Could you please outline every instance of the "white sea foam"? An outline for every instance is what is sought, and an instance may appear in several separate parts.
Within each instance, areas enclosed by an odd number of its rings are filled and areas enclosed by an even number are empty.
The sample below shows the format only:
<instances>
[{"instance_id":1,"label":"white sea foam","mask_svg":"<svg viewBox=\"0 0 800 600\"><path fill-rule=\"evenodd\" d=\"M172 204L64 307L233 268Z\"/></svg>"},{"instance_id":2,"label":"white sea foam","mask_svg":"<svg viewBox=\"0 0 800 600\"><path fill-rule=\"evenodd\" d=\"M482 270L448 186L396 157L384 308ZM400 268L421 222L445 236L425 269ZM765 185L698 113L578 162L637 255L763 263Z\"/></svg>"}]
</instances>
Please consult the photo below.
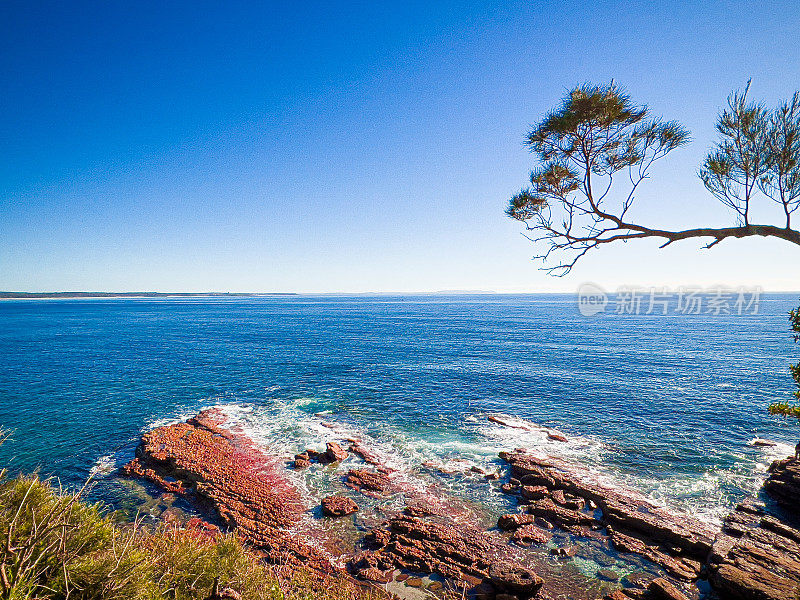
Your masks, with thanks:
<instances>
[{"instance_id":1,"label":"white sea foam","mask_svg":"<svg viewBox=\"0 0 800 600\"><path fill-rule=\"evenodd\" d=\"M310 414L305 408L319 401L313 398L301 398L294 401L276 401L266 406L236 403L218 405L228 419L228 425L239 429L256 443L270 449L271 454L288 461L297 453L309 448L323 450L326 442L357 440L373 454L382 465L393 470L392 478L407 490L425 493L433 484L492 506L503 506L507 499L498 494L471 469L476 467L489 472L503 467L497 456L500 451L521 447L541 458L556 458L580 467L581 476L603 486L639 493L659 506L691 512L709 523L718 524L730 508L731 489L752 493L759 492L768 464L791 453L793 449L786 444L756 447L738 455L732 467L707 471L699 475L693 474L660 478L641 473L625 472L614 465L614 447L592 437L565 433L528 420L498 413L478 413L465 418L462 430L438 439L393 427L386 423L370 423L368 427L352 423L347 415L340 415L330 410ZM331 478L328 470L310 469L301 471L287 470L287 474L311 504L331 490ZM352 456L341 465L331 467L343 473L360 460ZM179 421L186 417L181 416L162 420L150 427ZM553 438L564 435L566 442Z\"/></svg>"},{"instance_id":2,"label":"white sea foam","mask_svg":"<svg viewBox=\"0 0 800 600\"><path fill-rule=\"evenodd\" d=\"M105 477L115 472L118 467L116 453L99 457L90 471L90 475L94 477Z\"/></svg>"},{"instance_id":3,"label":"white sea foam","mask_svg":"<svg viewBox=\"0 0 800 600\"><path fill-rule=\"evenodd\" d=\"M495 454L501 450L507 450L519 447L541 458L551 456L568 459L578 457L599 461L607 447L601 442L586 436L568 435L556 429L544 426L534 422L498 413L493 414L481 414L474 417L477 431L489 441L493 442L492 450ZM503 422L489 421L490 417L498 418ZM553 436L567 438L566 442L557 439Z\"/></svg>"},{"instance_id":4,"label":"white sea foam","mask_svg":"<svg viewBox=\"0 0 800 600\"><path fill-rule=\"evenodd\" d=\"M442 492L448 490L458 496L478 501L489 508L497 503L507 504L509 499L494 492L479 473L471 472L472 467L479 466L487 471L492 470L491 461L497 462L495 449L482 448L479 444L453 440L435 443L382 424L372 423L369 429L335 418L306 413L295 402L276 402L269 406L231 405L219 406L228 419L227 425L237 429L258 444L269 448L271 454L289 461L297 453L308 448L323 450L325 442L336 441L346 446L348 440L356 440L374 456L380 465L391 470L390 477L401 493L396 497L382 500L379 504L382 510L402 507L403 497L425 497L432 502L448 502ZM342 475L349 469L360 465L361 458L352 455L342 463L329 466L323 469L286 470L285 474L293 483L310 507L318 504L321 497L338 490L337 478L331 476L331 468ZM309 514L307 521L309 527L326 527L326 521L312 520Z\"/></svg>"},{"instance_id":5,"label":"white sea foam","mask_svg":"<svg viewBox=\"0 0 800 600\"><path fill-rule=\"evenodd\" d=\"M144 433L157 428L171 425L182 422L196 415L201 409L196 409L194 410L185 410L177 412L171 415L160 418L148 423L144 426L143 426L141 431ZM210 405L204 408L209 408L213 405Z\"/></svg>"},{"instance_id":6,"label":"white sea foam","mask_svg":"<svg viewBox=\"0 0 800 600\"><path fill-rule=\"evenodd\" d=\"M757 457L740 454L732 468L710 470L698 475L688 474L682 477L659 478L640 473L625 472L613 466L613 448L591 437L566 435L568 443L550 439L549 434L560 432L533 422L507 415L498 414L504 424L488 421L488 415L476 415L469 420L478 424L478 430L494 445L507 450L520 447L540 458L555 458L574 463L580 467L583 476L595 483L614 489L624 489L639 493L655 504L664 508L690 512L710 524L718 525L731 508L731 488L755 495L761 487L769 464L792 453L793 449L787 444L777 443L773 446L757 446Z\"/></svg>"},{"instance_id":7,"label":"white sea foam","mask_svg":"<svg viewBox=\"0 0 800 600\"><path fill-rule=\"evenodd\" d=\"M765 470L773 461L783 459L790 455L794 455L795 448L789 444L778 442L776 442L775 446L771 446L761 447L760 449L763 455L763 460L762 464Z\"/></svg>"}]
</instances>

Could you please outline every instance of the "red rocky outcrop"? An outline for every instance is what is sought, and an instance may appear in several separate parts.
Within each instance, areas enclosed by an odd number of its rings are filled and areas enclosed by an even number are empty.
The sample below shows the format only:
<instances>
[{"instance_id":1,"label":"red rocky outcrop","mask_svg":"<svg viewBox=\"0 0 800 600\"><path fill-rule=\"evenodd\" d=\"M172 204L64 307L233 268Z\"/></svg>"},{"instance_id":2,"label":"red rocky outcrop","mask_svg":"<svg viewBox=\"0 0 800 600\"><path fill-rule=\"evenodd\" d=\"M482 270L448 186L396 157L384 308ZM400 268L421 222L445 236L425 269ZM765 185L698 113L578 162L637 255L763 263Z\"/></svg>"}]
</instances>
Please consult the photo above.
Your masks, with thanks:
<instances>
[{"instance_id":1,"label":"red rocky outcrop","mask_svg":"<svg viewBox=\"0 0 800 600\"><path fill-rule=\"evenodd\" d=\"M800 460L793 458L788 458L783 460L773 462L769 469L770 475L764 485L764 487L768 494L791 511L800 513Z\"/></svg>"},{"instance_id":2,"label":"red rocky outcrop","mask_svg":"<svg viewBox=\"0 0 800 600\"><path fill-rule=\"evenodd\" d=\"M519 545L524 546L535 544L543 544L548 542L553 535L533 524L529 524L518 528L514 532L511 538L511 541Z\"/></svg>"},{"instance_id":3,"label":"red rocky outcrop","mask_svg":"<svg viewBox=\"0 0 800 600\"><path fill-rule=\"evenodd\" d=\"M434 573L462 583L471 588L483 585L482 592L489 597L501 597L502 593L521 600L534 597L544 582L538 575L515 560L508 546L490 534L467 526L457 526L438 516L417 507L389 520L384 527L373 530L366 538L368 549L350 562L349 567L359 577L370 580L383 577L394 567L418 573Z\"/></svg>"},{"instance_id":4,"label":"red rocky outcrop","mask_svg":"<svg viewBox=\"0 0 800 600\"><path fill-rule=\"evenodd\" d=\"M307 449L303 452L295 455L294 466L295 469L301 469L308 468L313 461L324 465L344 461L347 457L349 453L336 442L327 442L325 451L321 452L311 449Z\"/></svg>"},{"instance_id":5,"label":"red rocky outcrop","mask_svg":"<svg viewBox=\"0 0 800 600\"><path fill-rule=\"evenodd\" d=\"M513 531L521 527L535 523L535 518L533 514L515 513L513 514L507 514L500 517L498 521L498 528L505 531Z\"/></svg>"},{"instance_id":6,"label":"red rocky outcrop","mask_svg":"<svg viewBox=\"0 0 800 600\"><path fill-rule=\"evenodd\" d=\"M378 470L384 473L390 473L392 470L385 466L379 456L363 445L359 440L353 439L349 439L350 444L348 448L349 451L358 456L366 463L378 468Z\"/></svg>"},{"instance_id":7,"label":"red rocky outcrop","mask_svg":"<svg viewBox=\"0 0 800 600\"><path fill-rule=\"evenodd\" d=\"M782 506L776 510L769 510L764 503L751 499L740 504L725 520L722 531L715 540L709 562L710 580L723 598L735 600L796 600L800 595L800 460L787 459L771 464L770 475L764 486L765 491Z\"/></svg>"},{"instance_id":8,"label":"red rocky outcrop","mask_svg":"<svg viewBox=\"0 0 800 600\"><path fill-rule=\"evenodd\" d=\"M326 444L326 450L322 455L320 461L328 463L342 461L347 458L348 452L335 442L330 442Z\"/></svg>"},{"instance_id":9,"label":"red rocky outcrop","mask_svg":"<svg viewBox=\"0 0 800 600\"><path fill-rule=\"evenodd\" d=\"M224 523L237 531L244 541L262 552L267 559L283 565L301 564L323 572L335 572L334 568L316 548L307 545L287 531L298 523L305 506L298 492L282 475L281 464L254 447L246 438L239 438L220 427L225 415L211 409L185 422L157 428L143 435L136 458L122 468L125 474L150 480L168 491L196 498L213 506Z\"/></svg>"},{"instance_id":10,"label":"red rocky outcrop","mask_svg":"<svg viewBox=\"0 0 800 600\"><path fill-rule=\"evenodd\" d=\"M652 581L648 587L649 597L653 600L688 600L687 596L679 590L669 581L663 578L657 578Z\"/></svg>"},{"instance_id":11,"label":"red rocky outcrop","mask_svg":"<svg viewBox=\"0 0 800 600\"><path fill-rule=\"evenodd\" d=\"M384 472L377 472L361 469L352 469L346 474L344 482L349 487L370 496L379 496L384 495L390 491L391 483L389 478Z\"/></svg>"},{"instance_id":12,"label":"red rocky outcrop","mask_svg":"<svg viewBox=\"0 0 800 600\"><path fill-rule=\"evenodd\" d=\"M349 498L341 496L329 496L322 499L321 504L321 508L323 515L331 517L338 517L350 515L358 511L358 506L355 501Z\"/></svg>"},{"instance_id":13,"label":"red rocky outcrop","mask_svg":"<svg viewBox=\"0 0 800 600\"><path fill-rule=\"evenodd\" d=\"M225 416L219 411L206 411L185 422L157 428L144 435L134 460L123 468L126 474L147 479L176 494L180 494L200 505L212 506L225 524L270 561L290 570L301 565L320 573L345 574L342 569L334 565L327 552L347 562L349 552L334 540L316 539L303 525L301 517L308 509L298 491L291 483L283 461L267 454L245 437L223 427ZM342 483L377 498L401 492L409 504L405 510L371 532L365 539L369 549L348 561L350 570L361 579L378 583L387 582L397 568L419 573L435 573L451 580L472 586L481 585L481 598L527 599L535 596L544 581L514 554L518 551L497 534L480 530L468 524L474 515L457 502L426 489L404 486L402 478L395 482L381 465L373 465L373 469L351 469ZM348 453L338 444L330 442L324 452L308 450L295 457L295 466L344 460ZM334 494L321 501L323 515L338 516L351 514L359 508L352 499ZM542 535L520 522L516 541L523 545L535 543ZM353 442L359 456L373 458L363 447Z\"/></svg>"},{"instance_id":14,"label":"red rocky outcrop","mask_svg":"<svg viewBox=\"0 0 800 600\"><path fill-rule=\"evenodd\" d=\"M587 475L576 472L569 466L553 459L540 459L521 450L499 454L511 467L511 479L503 491L519 494L526 512L556 525L575 535L586 537L601 537L618 550L636 553L661 566L674 577L686 580L697 579L711 547L715 532L711 527L689 515L670 512L629 491L621 491L597 484ZM607 535L599 533L605 528Z\"/></svg>"}]
</instances>

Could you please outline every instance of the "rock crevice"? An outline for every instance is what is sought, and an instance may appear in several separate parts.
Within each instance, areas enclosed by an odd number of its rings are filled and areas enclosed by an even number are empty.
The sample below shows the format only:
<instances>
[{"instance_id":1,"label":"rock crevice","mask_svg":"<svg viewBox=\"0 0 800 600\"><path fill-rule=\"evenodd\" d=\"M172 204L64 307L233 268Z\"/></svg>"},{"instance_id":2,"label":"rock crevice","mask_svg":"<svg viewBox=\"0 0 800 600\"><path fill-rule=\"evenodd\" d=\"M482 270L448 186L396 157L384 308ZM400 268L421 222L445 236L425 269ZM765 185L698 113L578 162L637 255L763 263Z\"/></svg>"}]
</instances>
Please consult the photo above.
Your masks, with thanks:
<instances>
[{"instance_id":1,"label":"rock crevice","mask_svg":"<svg viewBox=\"0 0 800 600\"><path fill-rule=\"evenodd\" d=\"M534 571L524 567L513 557L509 547L490 534L467 526L456 526L445 522L438 516L414 506L391 519L382 527L374 530L366 537L367 550L354 558L349 565L352 571L361 578L371 580L387 578L389 569L397 568L419 573L432 573L459 582L467 589L473 589L487 598L502 594L522 600L535 597L544 582Z\"/></svg>"}]
</instances>

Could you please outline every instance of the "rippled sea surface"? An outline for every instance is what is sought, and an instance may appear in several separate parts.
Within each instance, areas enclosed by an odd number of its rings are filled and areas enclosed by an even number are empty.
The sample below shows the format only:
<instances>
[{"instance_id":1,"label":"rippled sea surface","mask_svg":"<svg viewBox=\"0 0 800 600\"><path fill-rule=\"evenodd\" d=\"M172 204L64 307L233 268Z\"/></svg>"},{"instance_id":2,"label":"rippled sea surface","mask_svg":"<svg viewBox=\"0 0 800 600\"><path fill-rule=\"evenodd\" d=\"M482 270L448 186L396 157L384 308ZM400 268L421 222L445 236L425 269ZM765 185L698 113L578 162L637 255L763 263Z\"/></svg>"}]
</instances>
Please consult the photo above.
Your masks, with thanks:
<instances>
[{"instance_id":1,"label":"rippled sea surface","mask_svg":"<svg viewBox=\"0 0 800 600\"><path fill-rule=\"evenodd\" d=\"M75 486L94 468L105 474L130 455L143 429L191 414L203 407L220 405L254 437L288 454L324 440L327 431L366 436L397 463L475 464L492 469L498 450L530 446L578 462L605 480L632 486L667 504L691 508L715 521L730 504L756 488L770 459L787 454L800 433L800 427L766 415L769 402L789 398L793 388L787 366L800 352L789 334L787 311L798 303L796 295L763 295L758 315L579 315L574 295L427 296L295 296L177 300L129 299L0 301L0 425L14 430L13 439L0 449L0 460L14 469L39 469ZM535 425L557 428L571 440L566 444L547 440ZM514 417L529 429L509 428L486 420L490 414ZM756 435L783 443L776 448L761 449L747 445ZM121 491L102 485L94 492L114 504ZM470 496L469 483L453 477L453 490Z\"/></svg>"}]
</instances>

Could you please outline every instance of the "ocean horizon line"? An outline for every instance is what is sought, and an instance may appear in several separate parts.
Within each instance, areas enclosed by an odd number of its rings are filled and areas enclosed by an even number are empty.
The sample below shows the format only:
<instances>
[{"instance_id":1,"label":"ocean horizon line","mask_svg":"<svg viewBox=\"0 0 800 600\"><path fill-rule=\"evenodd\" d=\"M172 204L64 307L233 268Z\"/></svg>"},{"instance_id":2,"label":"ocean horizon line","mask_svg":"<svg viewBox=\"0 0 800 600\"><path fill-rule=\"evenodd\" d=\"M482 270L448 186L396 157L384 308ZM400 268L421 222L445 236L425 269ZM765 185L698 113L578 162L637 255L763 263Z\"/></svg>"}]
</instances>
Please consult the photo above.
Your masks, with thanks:
<instances>
[{"instance_id":1,"label":"ocean horizon line","mask_svg":"<svg viewBox=\"0 0 800 600\"><path fill-rule=\"evenodd\" d=\"M409 297L418 296L551 296L555 295L568 296L578 296L580 291L522 291L458 290L420 291L330 292L171 292L137 291L116 292L100 291L56 291L46 292L0 291L0 300L51 299L62 299L163 298L254 298L262 297L307 296L342 297L365 296ZM773 290L763 289L759 291L764 294L800 294L800 290ZM666 294L677 293L667 285ZM633 288L648 289L648 286L630 286ZM716 286L718 287L735 289L731 286ZM663 286L656 286L663 290Z\"/></svg>"}]
</instances>

